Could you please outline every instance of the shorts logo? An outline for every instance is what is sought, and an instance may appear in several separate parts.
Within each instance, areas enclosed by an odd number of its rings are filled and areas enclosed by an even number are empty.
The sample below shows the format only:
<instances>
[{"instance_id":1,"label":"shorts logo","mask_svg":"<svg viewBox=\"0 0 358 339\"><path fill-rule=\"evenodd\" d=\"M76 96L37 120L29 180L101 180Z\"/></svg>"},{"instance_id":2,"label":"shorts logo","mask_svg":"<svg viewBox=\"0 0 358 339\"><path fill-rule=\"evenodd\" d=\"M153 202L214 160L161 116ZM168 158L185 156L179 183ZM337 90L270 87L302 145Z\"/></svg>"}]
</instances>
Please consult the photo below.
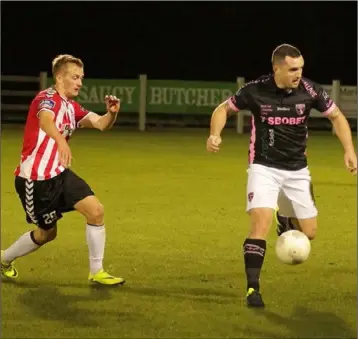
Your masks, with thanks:
<instances>
[{"instance_id":1,"label":"shorts logo","mask_svg":"<svg viewBox=\"0 0 358 339\"><path fill-rule=\"evenodd\" d=\"M305 104L296 104L296 111L298 115L303 115L305 111Z\"/></svg>"},{"instance_id":2,"label":"shorts logo","mask_svg":"<svg viewBox=\"0 0 358 339\"><path fill-rule=\"evenodd\" d=\"M32 223L37 224L38 222L38 220L36 218L34 208L34 184L32 180L26 180L25 185L25 205L26 213L31 221Z\"/></svg>"},{"instance_id":3,"label":"shorts logo","mask_svg":"<svg viewBox=\"0 0 358 339\"><path fill-rule=\"evenodd\" d=\"M252 192L251 191L248 195L248 201L251 202L252 201L254 197L254 193Z\"/></svg>"},{"instance_id":4,"label":"shorts logo","mask_svg":"<svg viewBox=\"0 0 358 339\"><path fill-rule=\"evenodd\" d=\"M39 109L53 109L55 105L55 101L50 99L46 99L42 100L39 104Z\"/></svg>"}]
</instances>

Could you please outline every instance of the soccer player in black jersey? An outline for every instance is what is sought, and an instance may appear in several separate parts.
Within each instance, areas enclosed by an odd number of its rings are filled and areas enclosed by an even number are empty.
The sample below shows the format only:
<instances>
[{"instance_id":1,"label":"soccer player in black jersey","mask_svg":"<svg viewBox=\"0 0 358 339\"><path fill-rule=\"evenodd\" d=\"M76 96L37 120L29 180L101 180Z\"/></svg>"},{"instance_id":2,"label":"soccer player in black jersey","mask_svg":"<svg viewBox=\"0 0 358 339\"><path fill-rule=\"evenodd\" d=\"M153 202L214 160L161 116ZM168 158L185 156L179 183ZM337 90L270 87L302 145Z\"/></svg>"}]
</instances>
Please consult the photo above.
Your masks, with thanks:
<instances>
[{"instance_id":1,"label":"soccer player in black jersey","mask_svg":"<svg viewBox=\"0 0 358 339\"><path fill-rule=\"evenodd\" d=\"M347 168L351 173L356 174L357 168L357 157L354 149L350 127L344 115L322 87L310 80L302 77L304 60L299 50L292 45L284 44L277 47L272 55L273 74L261 77L244 85L237 93L218 106L212 114L210 133L207 143L207 151L218 152L221 142L221 133L226 123L228 116L241 110L250 110L252 115L252 129L249 150L249 162L247 192L247 210L251 220L250 231L243 245L245 267L247 279L247 303L249 307L265 307L260 291L259 278L266 251L266 240L273 217L273 210L279 207L276 217L278 224L278 234L293 228L298 229L307 235L310 240L315 238L317 227L317 211L314 199L310 174L305 153L307 137L307 123L311 109L318 110L331 121L344 149L344 161Z\"/></svg>"}]
</instances>

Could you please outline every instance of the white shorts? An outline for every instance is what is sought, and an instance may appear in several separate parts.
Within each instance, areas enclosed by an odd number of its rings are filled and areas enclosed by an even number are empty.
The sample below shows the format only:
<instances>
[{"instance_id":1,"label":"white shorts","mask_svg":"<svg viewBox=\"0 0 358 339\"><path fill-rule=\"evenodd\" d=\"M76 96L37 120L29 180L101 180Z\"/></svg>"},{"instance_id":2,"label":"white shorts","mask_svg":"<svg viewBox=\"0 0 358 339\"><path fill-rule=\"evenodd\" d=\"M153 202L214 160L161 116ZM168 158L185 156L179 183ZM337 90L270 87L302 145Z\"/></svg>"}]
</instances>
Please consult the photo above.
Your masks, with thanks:
<instances>
[{"instance_id":1,"label":"white shorts","mask_svg":"<svg viewBox=\"0 0 358 339\"><path fill-rule=\"evenodd\" d=\"M307 167L303 169L295 171L289 171L277 169L257 164L251 164L248 170L247 199L247 211L253 208L270 208L274 209L278 206L281 214L288 217L294 217L300 219L316 217L318 213L314 200L312 189L311 176Z\"/></svg>"}]
</instances>

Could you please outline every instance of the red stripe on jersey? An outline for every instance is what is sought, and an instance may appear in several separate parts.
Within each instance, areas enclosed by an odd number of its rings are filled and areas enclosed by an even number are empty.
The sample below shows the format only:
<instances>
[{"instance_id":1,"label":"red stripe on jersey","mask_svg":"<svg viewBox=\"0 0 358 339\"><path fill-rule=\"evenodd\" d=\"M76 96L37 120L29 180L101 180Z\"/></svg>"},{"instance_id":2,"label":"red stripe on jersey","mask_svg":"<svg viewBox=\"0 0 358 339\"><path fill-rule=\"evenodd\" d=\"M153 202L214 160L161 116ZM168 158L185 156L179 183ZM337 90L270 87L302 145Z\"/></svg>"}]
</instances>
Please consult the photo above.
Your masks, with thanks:
<instances>
[{"instance_id":1,"label":"red stripe on jersey","mask_svg":"<svg viewBox=\"0 0 358 339\"><path fill-rule=\"evenodd\" d=\"M20 173L20 166L19 164L16 168L14 174L15 172L15 176L18 176Z\"/></svg>"},{"instance_id":2,"label":"red stripe on jersey","mask_svg":"<svg viewBox=\"0 0 358 339\"><path fill-rule=\"evenodd\" d=\"M73 100L68 100L62 97L56 90L51 88L42 91L35 97L30 106L26 123L20 165L15 170L15 175L23 177L29 177L33 180L47 180L60 174L64 169L58 160L54 163L58 156L58 151L57 144L50 138L44 134L40 127L38 113L41 109L46 108L54 113L54 121L59 132L69 141L78 121L89 112Z\"/></svg>"},{"instance_id":3,"label":"red stripe on jersey","mask_svg":"<svg viewBox=\"0 0 358 339\"><path fill-rule=\"evenodd\" d=\"M50 157L48 161L47 165L44 172L45 180L52 178L50 173L56 156L58 148L57 147L56 142L53 146Z\"/></svg>"},{"instance_id":4,"label":"red stripe on jersey","mask_svg":"<svg viewBox=\"0 0 358 339\"><path fill-rule=\"evenodd\" d=\"M42 158L48 143L50 139L50 137L46 135L37 152L35 158L34 163L32 168L31 177L34 178L38 179L38 169Z\"/></svg>"}]
</instances>

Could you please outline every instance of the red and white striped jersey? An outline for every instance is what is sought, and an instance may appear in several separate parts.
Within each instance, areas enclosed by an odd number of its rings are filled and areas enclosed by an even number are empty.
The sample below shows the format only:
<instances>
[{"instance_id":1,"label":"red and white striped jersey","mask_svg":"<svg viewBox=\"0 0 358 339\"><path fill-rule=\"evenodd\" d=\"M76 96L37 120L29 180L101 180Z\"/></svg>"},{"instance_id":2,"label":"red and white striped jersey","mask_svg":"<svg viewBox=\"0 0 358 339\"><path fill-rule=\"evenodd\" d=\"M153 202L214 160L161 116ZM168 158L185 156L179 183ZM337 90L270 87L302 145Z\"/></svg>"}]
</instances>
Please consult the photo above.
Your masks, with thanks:
<instances>
[{"instance_id":1,"label":"red and white striped jersey","mask_svg":"<svg viewBox=\"0 0 358 339\"><path fill-rule=\"evenodd\" d=\"M30 106L25 127L22 152L20 165L15 169L15 175L32 180L46 180L55 177L65 170L65 169L59 162L57 145L54 140L48 136L40 127L39 122L39 112L44 110L53 112L56 126L60 132L68 141L75 129L79 126L79 122L86 116L91 113L85 109L78 103L72 100L65 100L53 87L46 90L39 92L33 100Z\"/></svg>"}]
</instances>

